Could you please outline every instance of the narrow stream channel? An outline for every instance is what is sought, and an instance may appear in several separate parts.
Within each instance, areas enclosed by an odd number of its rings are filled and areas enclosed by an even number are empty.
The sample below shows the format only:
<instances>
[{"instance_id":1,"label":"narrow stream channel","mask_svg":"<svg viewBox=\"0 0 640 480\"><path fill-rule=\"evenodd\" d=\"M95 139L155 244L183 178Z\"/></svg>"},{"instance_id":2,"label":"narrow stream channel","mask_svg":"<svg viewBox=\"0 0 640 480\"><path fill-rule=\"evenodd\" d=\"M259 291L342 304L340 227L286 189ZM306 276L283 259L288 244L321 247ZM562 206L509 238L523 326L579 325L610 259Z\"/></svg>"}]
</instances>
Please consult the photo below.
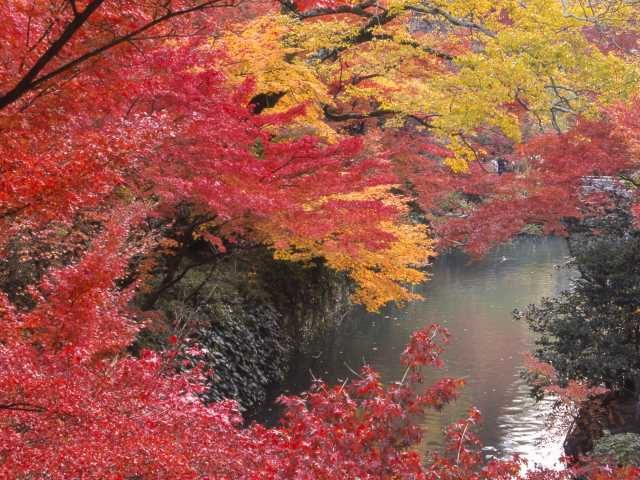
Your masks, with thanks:
<instances>
[{"instance_id":1,"label":"narrow stream channel","mask_svg":"<svg viewBox=\"0 0 640 480\"><path fill-rule=\"evenodd\" d=\"M551 467L562 454L562 434L547 432L545 421L551 402L535 403L529 396L529 390L519 375L523 353L531 348L531 336L525 324L512 319L513 308L523 308L545 296L552 296L568 286L573 273L566 268L557 268L566 262L568 253L565 241L557 238L542 239L523 239L498 248L480 261L472 262L463 254L455 253L440 257L434 262L432 279L417 289L426 299L403 308L390 307L375 316L358 309L346 318L341 328L312 356L297 361L288 387L289 391L300 391L309 385L310 372L332 384L351 376L349 368L357 369L365 362L373 366L389 381L401 378L403 371L397 360L412 331L432 323L438 323L450 329L452 339L445 356L447 364L444 369L428 374L434 379L443 376L465 377L468 383L459 400L441 413L430 414L423 420L428 432L421 448L425 451L437 448L442 440L442 427L463 416L470 406L476 406L483 412L484 422L478 432L486 447L487 454L499 456L515 453L525 456L529 462Z\"/></svg>"}]
</instances>

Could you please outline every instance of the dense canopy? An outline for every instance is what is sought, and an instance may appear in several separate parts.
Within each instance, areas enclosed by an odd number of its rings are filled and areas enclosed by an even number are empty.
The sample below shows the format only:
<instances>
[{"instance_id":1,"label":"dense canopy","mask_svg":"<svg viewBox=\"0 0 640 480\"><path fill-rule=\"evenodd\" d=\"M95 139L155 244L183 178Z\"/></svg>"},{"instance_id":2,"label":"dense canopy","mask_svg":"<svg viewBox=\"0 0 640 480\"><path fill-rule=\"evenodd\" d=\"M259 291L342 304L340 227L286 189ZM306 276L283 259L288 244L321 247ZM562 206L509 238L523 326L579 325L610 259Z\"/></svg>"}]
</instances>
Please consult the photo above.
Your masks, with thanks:
<instances>
[{"instance_id":1,"label":"dense canopy","mask_svg":"<svg viewBox=\"0 0 640 480\"><path fill-rule=\"evenodd\" d=\"M438 408L454 398L463 381L447 378L425 389L421 386L421 366L438 366L447 331L436 326L415 333L401 359L408 372L398 383L384 386L375 372L366 368L358 381L333 388L320 384L304 396L283 399L288 409L281 427L242 426L233 402L201 403L205 366L183 369L184 345L134 353L131 345L153 315L158 294L185 274L180 258L196 249L210 261L260 244L278 259L306 263L319 260L354 280L353 300L372 310L417 298L410 286L426 279L422 267L440 250L459 245L475 255L528 229L564 233L566 220L606 206L606 196L584 190L585 176L620 176L633 191L638 160L638 3L626 0L329 0L325 1L263 0L6 0L0 3L0 236L2 274L0 280L0 477L22 479L278 478L457 479L520 478L520 460L484 461L476 438L468 429L480 420L477 410L450 428L446 448L425 464L410 447L421 438L417 420L427 408ZM637 478L638 471L589 469L593 478ZM530 479L572 478L568 472L529 472Z\"/></svg>"}]
</instances>

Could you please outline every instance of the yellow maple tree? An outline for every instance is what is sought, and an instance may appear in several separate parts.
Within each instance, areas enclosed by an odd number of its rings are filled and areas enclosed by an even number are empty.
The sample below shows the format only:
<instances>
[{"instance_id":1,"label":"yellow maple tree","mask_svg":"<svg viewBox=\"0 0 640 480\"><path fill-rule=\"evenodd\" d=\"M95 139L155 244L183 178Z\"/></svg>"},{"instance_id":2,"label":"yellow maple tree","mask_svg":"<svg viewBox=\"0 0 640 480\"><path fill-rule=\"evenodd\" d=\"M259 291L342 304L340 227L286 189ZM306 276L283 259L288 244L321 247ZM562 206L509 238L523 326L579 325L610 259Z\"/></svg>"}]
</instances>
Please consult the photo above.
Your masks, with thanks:
<instances>
[{"instance_id":1,"label":"yellow maple tree","mask_svg":"<svg viewBox=\"0 0 640 480\"><path fill-rule=\"evenodd\" d=\"M576 115L594 115L598 106L629 97L636 90L640 76L636 60L603 51L584 34L587 28L638 30L633 20L640 10L634 2L611 0L598 2L586 9L583 2L568 0L532 0L525 2L513 0L392 0L375 2L363 1L348 2L340 9L322 8L303 12L296 10L295 3L282 1L289 8L252 21L238 34L229 35L226 45L237 63L231 77L255 76L259 92L286 92L274 108L281 110L299 104L307 104L307 114L301 122L328 139L336 139L339 121L370 117L380 118L389 127L400 127L410 118L426 127L455 154L447 162L454 171L465 171L470 160L477 154L465 139L473 137L482 128L493 128L516 143L527 133L524 126L533 123L539 129L565 129ZM528 111L526 118L516 114L508 106L516 103Z\"/></svg>"},{"instance_id":2,"label":"yellow maple tree","mask_svg":"<svg viewBox=\"0 0 640 480\"><path fill-rule=\"evenodd\" d=\"M331 200L352 201L379 199L398 210L394 221L381 221L377 226L382 232L390 234L391 239L381 248L373 248L363 243L353 245L348 249L337 247L340 235L349 235L348 231L336 231L322 238L313 238L291 237L289 232L276 229L272 223L262 224L262 231L266 242L273 246L275 259L307 263L318 257L323 258L328 266L335 270L346 273L355 282L355 290L351 298L356 302L363 304L368 310L374 311L391 301L400 303L421 298L411 290L411 286L423 282L428 276L422 267L428 264L430 258L435 256L434 243L429 237L427 227L410 221L407 208L403 199L389 193L389 187L375 187L362 192L333 196L308 207L311 209L320 207L322 202Z\"/></svg>"}]
</instances>

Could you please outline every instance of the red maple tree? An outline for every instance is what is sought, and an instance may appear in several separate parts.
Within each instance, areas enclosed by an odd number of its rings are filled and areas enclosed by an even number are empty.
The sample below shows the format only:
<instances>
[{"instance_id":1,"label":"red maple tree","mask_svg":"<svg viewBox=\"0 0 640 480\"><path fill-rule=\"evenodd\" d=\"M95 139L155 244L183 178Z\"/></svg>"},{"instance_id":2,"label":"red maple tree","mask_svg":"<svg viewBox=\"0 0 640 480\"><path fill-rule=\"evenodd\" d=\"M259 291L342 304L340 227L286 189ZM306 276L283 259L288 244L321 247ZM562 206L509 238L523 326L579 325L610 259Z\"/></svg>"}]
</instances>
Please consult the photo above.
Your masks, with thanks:
<instances>
[{"instance_id":1,"label":"red maple tree","mask_svg":"<svg viewBox=\"0 0 640 480\"><path fill-rule=\"evenodd\" d=\"M493 246L511 239L529 225L539 225L545 234L566 235L564 219L581 218L587 209L602 205L607 197L585 189L585 177L614 176L632 170L636 163L637 141L631 132L638 132L630 107L617 107L601 120L578 119L575 127L565 133L549 133L532 138L517 151L503 156L511 162L511 169L501 174L489 170L483 158L470 164L469 172L462 174L454 173L444 166L438 166L438 159L446 156L447 152L423 140L414 142L415 147L408 152L404 149L395 153L400 159L400 175L408 179L416 193L419 204L430 216L434 230L442 240L441 247L455 246L465 248L472 256L480 256ZM455 195L466 200L466 204L455 204L447 209L443 207Z\"/></svg>"},{"instance_id":2,"label":"red maple tree","mask_svg":"<svg viewBox=\"0 0 640 480\"><path fill-rule=\"evenodd\" d=\"M147 479L397 478L416 479L518 478L519 460L483 462L477 441L468 428L478 421L477 411L449 430L447 450L427 467L411 448L421 437L418 421L426 408L438 408L454 398L461 381L449 378L423 389L420 368L439 365L446 332L437 326L415 333L402 358L408 372L400 382L385 386L373 370L365 369L360 380L331 388L320 383L307 395L282 400L288 408L281 427L270 429L257 425L244 429L236 408L230 401L205 405L200 399L205 373L201 367L180 373L179 352L143 352L137 357L127 351L146 318L130 304L138 282L122 281L131 274L132 257L141 252L136 237L141 220L150 216L170 216L185 205L215 224L212 236L250 235L260 219L274 220L279 228L307 238L320 238L346 224L355 209L367 207L358 225L337 243L339 249L355 241L377 248L390 238L376 227L381 220L395 216L395 210L377 201L323 203L323 210L308 211L310 201L387 183L395 178L386 157L365 157L357 139L326 147L313 138L277 139L265 127L287 123L297 111L276 115L256 115L250 104L251 82L231 93L222 87L222 74L207 68L219 53L206 40L227 18L219 13L235 2L183 0L171 1L9 1L0 4L0 55L0 221L0 238L4 243L18 232L69 224L82 213L92 212L98 219L100 233L86 242L77 260L55 266L30 288L31 306L14 304L7 295L0 295L0 477L28 479ZM593 478L637 478L637 470L598 471ZM570 473L536 472L528 478L559 478ZM501 190L496 181L484 185L493 196ZM602 144L606 155L613 145ZM460 180L460 188L472 188Z\"/></svg>"}]
</instances>

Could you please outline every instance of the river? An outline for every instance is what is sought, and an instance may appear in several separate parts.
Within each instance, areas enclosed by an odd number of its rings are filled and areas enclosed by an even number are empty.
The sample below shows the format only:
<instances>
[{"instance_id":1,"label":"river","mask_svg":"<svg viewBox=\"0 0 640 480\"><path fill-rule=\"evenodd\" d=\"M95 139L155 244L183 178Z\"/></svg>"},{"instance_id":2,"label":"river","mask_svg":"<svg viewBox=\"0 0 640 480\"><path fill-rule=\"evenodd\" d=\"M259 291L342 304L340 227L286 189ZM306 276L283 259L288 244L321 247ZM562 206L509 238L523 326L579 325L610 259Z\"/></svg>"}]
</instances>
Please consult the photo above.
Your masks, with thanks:
<instances>
[{"instance_id":1,"label":"river","mask_svg":"<svg viewBox=\"0 0 640 480\"><path fill-rule=\"evenodd\" d=\"M484 444L487 455L503 456L514 453L522 454L531 463L551 467L562 454L562 433L552 433L545 427L551 401L536 403L529 396L529 390L519 374L523 361L522 354L531 348L532 339L526 325L513 319L513 308L523 308L545 296L552 296L567 288L574 273L566 268L560 268L567 262L568 250L564 240L557 238L538 239L526 238L497 248L480 261L471 262L463 253L446 254L436 259L431 268L432 278L415 290L425 298L402 308L390 307L377 314L370 314L356 308L345 320L341 328L327 339L314 355L297 360L287 386L289 391L296 392L307 388L311 373L333 384L352 376L349 369L357 369L365 362L377 369L387 381L400 379L403 371L398 359L412 331L433 323L441 324L450 330L452 339L445 355L446 367L428 375L433 379L443 376L464 377L468 382L459 399L440 413L430 413L423 421L427 431L421 450L425 452L441 446L443 426L463 417L470 406L477 406L483 414L484 422L477 432Z\"/></svg>"}]
</instances>

